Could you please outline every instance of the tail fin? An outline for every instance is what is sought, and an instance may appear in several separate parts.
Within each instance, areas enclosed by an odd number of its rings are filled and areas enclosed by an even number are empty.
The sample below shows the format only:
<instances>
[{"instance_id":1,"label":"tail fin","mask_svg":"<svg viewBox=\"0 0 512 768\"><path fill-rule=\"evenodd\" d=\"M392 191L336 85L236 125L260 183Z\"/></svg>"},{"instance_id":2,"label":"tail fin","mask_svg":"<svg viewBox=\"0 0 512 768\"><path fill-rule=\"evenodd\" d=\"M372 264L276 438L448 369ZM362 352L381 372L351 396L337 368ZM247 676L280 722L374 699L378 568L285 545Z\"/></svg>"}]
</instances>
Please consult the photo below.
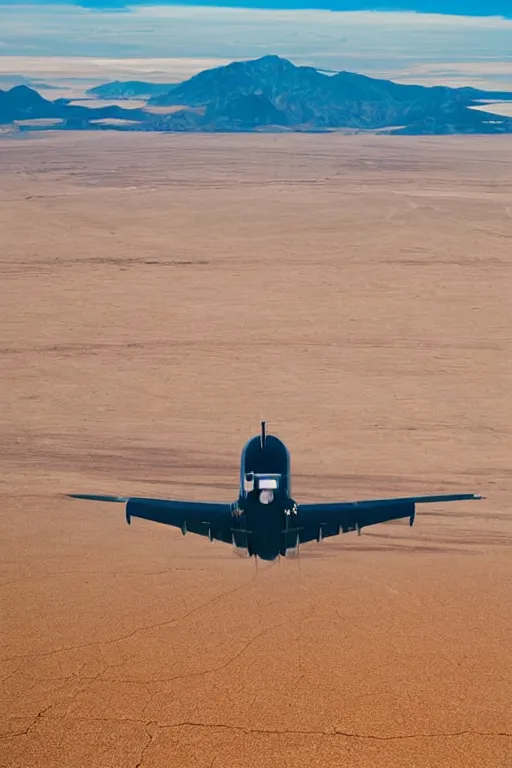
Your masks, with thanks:
<instances>
[{"instance_id":1,"label":"tail fin","mask_svg":"<svg viewBox=\"0 0 512 768\"><path fill-rule=\"evenodd\" d=\"M261 425L261 431L260 442L262 450L265 446L266 440L266 422L262 420Z\"/></svg>"}]
</instances>

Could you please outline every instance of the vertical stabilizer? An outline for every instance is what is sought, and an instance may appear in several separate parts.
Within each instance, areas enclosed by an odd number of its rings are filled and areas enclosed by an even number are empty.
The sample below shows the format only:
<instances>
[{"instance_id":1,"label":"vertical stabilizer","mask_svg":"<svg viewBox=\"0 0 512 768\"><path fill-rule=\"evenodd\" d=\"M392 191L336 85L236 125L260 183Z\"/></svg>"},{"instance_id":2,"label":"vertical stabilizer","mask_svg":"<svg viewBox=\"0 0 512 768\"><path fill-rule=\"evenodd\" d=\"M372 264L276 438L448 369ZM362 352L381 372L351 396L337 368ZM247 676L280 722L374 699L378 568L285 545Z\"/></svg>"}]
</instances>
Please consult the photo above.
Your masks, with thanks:
<instances>
[{"instance_id":1,"label":"vertical stabilizer","mask_svg":"<svg viewBox=\"0 0 512 768\"><path fill-rule=\"evenodd\" d=\"M264 449L266 440L266 422L262 420L261 425L261 434L260 438L261 448Z\"/></svg>"}]
</instances>

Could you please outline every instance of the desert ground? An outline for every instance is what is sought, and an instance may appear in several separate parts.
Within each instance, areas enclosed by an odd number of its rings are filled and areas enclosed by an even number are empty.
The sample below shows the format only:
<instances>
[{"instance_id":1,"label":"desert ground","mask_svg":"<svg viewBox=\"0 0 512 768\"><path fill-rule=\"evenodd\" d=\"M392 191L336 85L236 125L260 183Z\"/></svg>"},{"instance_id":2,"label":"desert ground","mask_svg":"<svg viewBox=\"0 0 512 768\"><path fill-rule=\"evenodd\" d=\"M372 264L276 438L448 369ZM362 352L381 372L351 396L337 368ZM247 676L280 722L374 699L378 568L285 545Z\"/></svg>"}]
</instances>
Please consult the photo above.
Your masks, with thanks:
<instances>
[{"instance_id":1,"label":"desert ground","mask_svg":"<svg viewBox=\"0 0 512 768\"><path fill-rule=\"evenodd\" d=\"M0 764L9 768L267 768L273 766L376 768L510 768L512 764L512 534L510 449L512 432L512 137L428 138L257 135L225 136L54 132L0 140L0 339L1 713ZM291 449L295 498L300 502L439 492L481 492L486 500L419 507L415 528L403 521L303 546L300 558L260 564L234 556L230 547L142 520L126 525L122 506L67 499L69 491L234 501L240 450L263 418Z\"/></svg>"}]
</instances>

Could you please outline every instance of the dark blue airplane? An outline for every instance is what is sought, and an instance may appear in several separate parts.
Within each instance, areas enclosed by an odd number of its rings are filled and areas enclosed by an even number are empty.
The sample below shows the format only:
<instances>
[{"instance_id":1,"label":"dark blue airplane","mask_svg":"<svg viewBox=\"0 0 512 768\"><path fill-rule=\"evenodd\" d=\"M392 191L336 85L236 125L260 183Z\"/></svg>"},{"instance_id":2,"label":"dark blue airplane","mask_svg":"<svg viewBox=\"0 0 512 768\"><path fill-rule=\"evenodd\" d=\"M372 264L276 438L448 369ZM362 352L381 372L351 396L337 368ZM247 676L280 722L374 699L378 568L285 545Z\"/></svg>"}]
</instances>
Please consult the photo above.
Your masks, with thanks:
<instances>
[{"instance_id":1,"label":"dark blue airplane","mask_svg":"<svg viewBox=\"0 0 512 768\"><path fill-rule=\"evenodd\" d=\"M299 544L356 530L359 535L362 528L392 520L408 518L412 527L415 519L415 508L417 503L433 503L484 498L476 494L452 494L327 503L297 504L291 495L290 456L286 445L275 436L266 433L265 422L261 422L261 434L250 439L244 447L241 455L239 496L235 503L217 503L81 494L70 494L72 498L126 503L126 521L130 524L133 516L181 528L183 535L189 532L232 544L236 551L270 561L290 551L297 553Z\"/></svg>"}]
</instances>

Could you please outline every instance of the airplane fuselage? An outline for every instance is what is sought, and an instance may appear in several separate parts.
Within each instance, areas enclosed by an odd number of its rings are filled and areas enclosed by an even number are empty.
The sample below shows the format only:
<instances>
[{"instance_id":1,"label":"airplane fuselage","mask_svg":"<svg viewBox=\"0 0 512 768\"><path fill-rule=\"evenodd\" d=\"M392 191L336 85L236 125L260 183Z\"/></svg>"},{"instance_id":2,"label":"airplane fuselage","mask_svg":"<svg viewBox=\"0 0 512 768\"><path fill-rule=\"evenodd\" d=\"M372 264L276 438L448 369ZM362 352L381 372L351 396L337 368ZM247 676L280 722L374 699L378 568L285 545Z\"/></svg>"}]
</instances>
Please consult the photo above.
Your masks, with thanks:
<instances>
[{"instance_id":1,"label":"airplane fuselage","mask_svg":"<svg viewBox=\"0 0 512 768\"><path fill-rule=\"evenodd\" d=\"M262 424L262 435L251 438L245 445L241 453L239 494L236 512L233 518L232 541L236 548L266 560L273 560L297 545L297 506L291 496L290 455L286 445L278 438L273 435L266 435Z\"/></svg>"}]
</instances>

